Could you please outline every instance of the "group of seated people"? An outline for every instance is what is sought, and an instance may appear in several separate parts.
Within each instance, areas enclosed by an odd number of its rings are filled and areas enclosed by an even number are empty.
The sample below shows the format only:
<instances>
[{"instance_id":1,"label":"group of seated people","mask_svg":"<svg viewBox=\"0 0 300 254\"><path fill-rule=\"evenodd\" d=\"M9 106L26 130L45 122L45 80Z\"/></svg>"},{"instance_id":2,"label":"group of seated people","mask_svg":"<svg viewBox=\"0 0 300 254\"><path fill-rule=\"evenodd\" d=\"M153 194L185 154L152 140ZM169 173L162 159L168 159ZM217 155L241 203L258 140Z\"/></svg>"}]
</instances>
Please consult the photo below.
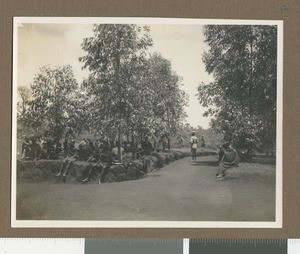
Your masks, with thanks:
<instances>
[{"instance_id":1,"label":"group of seated people","mask_svg":"<svg viewBox=\"0 0 300 254\"><path fill-rule=\"evenodd\" d=\"M150 155L154 150L150 141L146 138L141 142L134 145L130 142L124 141L120 147L118 140L113 146L107 141L98 139L94 142L90 139L83 138L76 147L74 139L69 137L65 138L62 144L57 140L52 139L45 135L40 138L32 135L24 138L22 145L22 159L63 159L62 166L57 175L65 177L74 161L81 160L89 162L90 168L88 176L84 181L89 181L91 175L97 168L106 169L108 165L119 162L120 157L119 152L121 153L121 157L123 160L132 159L132 154L135 154L135 158L139 158L145 155ZM239 164L239 156L236 150L229 143L225 143L220 147L219 154L217 178L223 178L226 174L227 170ZM104 174L106 170L102 170Z\"/></svg>"},{"instance_id":2,"label":"group of seated people","mask_svg":"<svg viewBox=\"0 0 300 254\"><path fill-rule=\"evenodd\" d=\"M61 176L64 180L74 162L78 160L89 162L89 167L87 176L82 182L88 182L95 171L99 169L102 170L103 177L107 171L107 167L111 165L120 163L120 157L119 152L120 150L122 161L130 160L133 159L133 152L137 159L150 154L154 151L152 144L150 143L146 137L143 142L137 143L133 146L132 142L123 141L120 147L119 140L113 144L105 140L98 139L93 142L90 138L83 138L80 142L75 144L74 138L68 137L65 138L62 143L57 140L51 138L46 134L38 139L35 135L31 135L28 137L24 137L24 140L22 144L22 160L56 159L62 159L62 164L57 176Z\"/></svg>"},{"instance_id":3,"label":"group of seated people","mask_svg":"<svg viewBox=\"0 0 300 254\"><path fill-rule=\"evenodd\" d=\"M119 160L119 149L122 157L129 157L135 154L135 158L139 158L145 155L150 155L154 150L150 141L146 138L141 142L137 142L133 145L131 142L123 141L120 147L119 141L113 142L109 142L105 140L98 139L94 141L88 138L83 138L80 142L75 144L74 138L68 137L64 138L62 143L57 139L53 139L46 133L41 137L36 137L35 135L25 136L22 144L21 159L26 160L53 159L60 159L75 156L79 160L88 160L93 157L100 161Z\"/></svg>"},{"instance_id":4,"label":"group of seated people","mask_svg":"<svg viewBox=\"0 0 300 254\"><path fill-rule=\"evenodd\" d=\"M129 161L133 159L132 155L134 151L138 159L139 158L152 152L153 148L151 143L147 141L142 142L141 146L137 145L134 149L131 144L125 141L120 145L119 141L115 142L115 146L111 149L108 142L98 140L94 143L89 139L83 138L79 144L78 149L73 156L67 157L64 159L61 167L57 175L58 176L62 176L64 181L67 174L73 163L77 160L86 160L89 164L84 178L81 183L85 183L90 182L92 177L96 172L100 172L98 183L102 183L109 169L112 165L121 164L120 157L122 161Z\"/></svg>"},{"instance_id":5,"label":"group of seated people","mask_svg":"<svg viewBox=\"0 0 300 254\"><path fill-rule=\"evenodd\" d=\"M41 137L37 137L34 135L30 135L29 137L25 136L22 145L22 149L21 153L22 155L21 160L40 159L58 159L62 155L69 155L75 153L75 141L72 139L64 139L63 145L59 141L46 136Z\"/></svg>"}]
</instances>

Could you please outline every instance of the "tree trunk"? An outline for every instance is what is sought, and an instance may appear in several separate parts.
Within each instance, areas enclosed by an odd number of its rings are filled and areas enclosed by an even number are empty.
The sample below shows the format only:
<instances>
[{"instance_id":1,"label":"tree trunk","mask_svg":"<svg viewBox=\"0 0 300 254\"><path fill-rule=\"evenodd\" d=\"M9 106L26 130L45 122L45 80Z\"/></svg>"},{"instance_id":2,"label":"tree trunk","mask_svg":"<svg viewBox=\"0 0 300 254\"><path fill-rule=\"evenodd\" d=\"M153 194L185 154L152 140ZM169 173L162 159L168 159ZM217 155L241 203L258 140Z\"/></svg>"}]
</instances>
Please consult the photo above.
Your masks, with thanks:
<instances>
[{"instance_id":1,"label":"tree trunk","mask_svg":"<svg viewBox=\"0 0 300 254\"><path fill-rule=\"evenodd\" d=\"M118 137L118 143L119 141L118 148L118 157L119 161L122 161L122 157L121 146L121 123L119 124Z\"/></svg>"},{"instance_id":2,"label":"tree trunk","mask_svg":"<svg viewBox=\"0 0 300 254\"><path fill-rule=\"evenodd\" d=\"M134 135L132 135L132 139L131 146L133 159L136 159L136 153L135 144L135 140Z\"/></svg>"},{"instance_id":3,"label":"tree trunk","mask_svg":"<svg viewBox=\"0 0 300 254\"><path fill-rule=\"evenodd\" d=\"M250 114L254 113L253 112L253 39L252 28L250 25L250 87L249 91L250 95Z\"/></svg>"},{"instance_id":4,"label":"tree trunk","mask_svg":"<svg viewBox=\"0 0 300 254\"><path fill-rule=\"evenodd\" d=\"M170 151L171 150L170 147L170 140L169 136L167 136L167 140L168 150Z\"/></svg>"},{"instance_id":5,"label":"tree trunk","mask_svg":"<svg viewBox=\"0 0 300 254\"><path fill-rule=\"evenodd\" d=\"M155 137L153 137L153 143L154 149L156 152L157 148L157 142Z\"/></svg>"}]
</instances>

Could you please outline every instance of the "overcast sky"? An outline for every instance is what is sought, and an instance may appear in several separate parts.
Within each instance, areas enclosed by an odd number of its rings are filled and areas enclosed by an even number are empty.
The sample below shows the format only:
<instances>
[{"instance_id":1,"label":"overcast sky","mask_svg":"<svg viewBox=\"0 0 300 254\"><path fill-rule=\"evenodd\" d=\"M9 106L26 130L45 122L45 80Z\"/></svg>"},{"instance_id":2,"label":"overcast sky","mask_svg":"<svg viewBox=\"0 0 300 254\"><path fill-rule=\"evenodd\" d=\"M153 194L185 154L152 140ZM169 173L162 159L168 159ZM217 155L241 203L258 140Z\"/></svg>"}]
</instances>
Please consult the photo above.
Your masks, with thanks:
<instances>
[{"instance_id":1,"label":"overcast sky","mask_svg":"<svg viewBox=\"0 0 300 254\"><path fill-rule=\"evenodd\" d=\"M93 36L92 28L92 24L23 24L18 27L17 66L17 84L29 87L33 80L34 75L38 73L40 67L47 65L54 66L59 65L70 64L73 69L75 77L79 84L88 75L88 71L81 69L82 65L77 59L86 54L80 47L83 38ZM202 82L208 83L214 79L205 72L204 64L202 62L202 53L208 48L204 41L201 25L150 25L150 32L153 38L154 46L149 50L152 52L158 51L164 57L171 60L173 69L182 77L184 86L182 88L189 94L189 105L186 109L188 116L186 121L195 127L200 126L204 128L208 128L210 119L201 116L205 110L200 105L196 97L197 89L198 85Z\"/></svg>"}]
</instances>

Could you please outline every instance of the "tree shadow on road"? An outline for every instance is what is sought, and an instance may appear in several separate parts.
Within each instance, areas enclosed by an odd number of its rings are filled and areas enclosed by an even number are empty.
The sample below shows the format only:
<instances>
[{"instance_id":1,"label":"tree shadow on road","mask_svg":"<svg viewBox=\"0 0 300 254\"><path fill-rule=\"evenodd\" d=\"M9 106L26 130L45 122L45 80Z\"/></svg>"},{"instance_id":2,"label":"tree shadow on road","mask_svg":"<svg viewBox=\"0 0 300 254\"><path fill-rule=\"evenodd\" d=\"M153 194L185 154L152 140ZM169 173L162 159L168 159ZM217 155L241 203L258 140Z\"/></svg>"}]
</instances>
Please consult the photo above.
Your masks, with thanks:
<instances>
[{"instance_id":1,"label":"tree shadow on road","mask_svg":"<svg viewBox=\"0 0 300 254\"><path fill-rule=\"evenodd\" d=\"M153 173L150 173L145 176L148 178L161 177L161 175Z\"/></svg>"},{"instance_id":2,"label":"tree shadow on road","mask_svg":"<svg viewBox=\"0 0 300 254\"><path fill-rule=\"evenodd\" d=\"M215 167L217 166L217 162L215 161L195 161L197 162L192 162L191 166L192 165L197 166L211 166Z\"/></svg>"}]
</instances>

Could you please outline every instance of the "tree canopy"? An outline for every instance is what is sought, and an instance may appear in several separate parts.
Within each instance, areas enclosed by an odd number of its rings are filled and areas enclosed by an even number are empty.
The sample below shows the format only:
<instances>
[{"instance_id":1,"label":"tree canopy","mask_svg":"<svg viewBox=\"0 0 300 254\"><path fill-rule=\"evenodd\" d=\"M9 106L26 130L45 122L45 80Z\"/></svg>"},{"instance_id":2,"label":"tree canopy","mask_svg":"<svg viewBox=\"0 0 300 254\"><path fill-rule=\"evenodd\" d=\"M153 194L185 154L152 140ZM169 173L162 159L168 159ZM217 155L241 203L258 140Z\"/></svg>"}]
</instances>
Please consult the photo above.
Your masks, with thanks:
<instances>
[{"instance_id":1,"label":"tree canopy","mask_svg":"<svg viewBox=\"0 0 300 254\"><path fill-rule=\"evenodd\" d=\"M160 135L166 134L174 127L175 121L181 119L184 113L183 106L185 104L184 93L180 88L181 79L177 74L172 71L170 61L157 54L150 56L147 49L153 45L149 32L149 27L145 26L129 25L94 25L94 36L89 38L85 38L82 44L83 51L86 51L86 55L78 59L84 63L83 68L90 69L90 76L83 82L83 86L89 98L87 102L90 114L90 122L93 127L106 135L113 137L119 134L119 140L121 132L133 136L146 135L156 135L160 128Z\"/></svg>"},{"instance_id":2,"label":"tree canopy","mask_svg":"<svg viewBox=\"0 0 300 254\"><path fill-rule=\"evenodd\" d=\"M28 106L28 104L30 97L30 89L25 86L19 86L17 89L17 91L21 99L21 102L18 102L17 105L17 111L18 117L24 117L25 114Z\"/></svg>"},{"instance_id":3,"label":"tree canopy","mask_svg":"<svg viewBox=\"0 0 300 254\"><path fill-rule=\"evenodd\" d=\"M147 86L151 89L152 95L149 99L151 104L150 107L152 111L152 116L149 124L152 128L152 133L156 136L166 136L167 138L175 134L179 128L179 124L183 121L186 115L184 108L187 104L188 98L186 93L181 89L182 83L182 78L171 69L171 62L163 57L159 53L155 53L149 57L146 78Z\"/></svg>"},{"instance_id":4,"label":"tree canopy","mask_svg":"<svg viewBox=\"0 0 300 254\"><path fill-rule=\"evenodd\" d=\"M77 93L78 85L73 75L73 72L70 65L52 68L50 67L44 67L40 68L40 72L34 77L34 80L31 86L31 96L32 98L28 103L30 107L26 114L26 118L24 119L24 123L36 129L48 130L49 134L56 139L60 139L67 132L80 132L83 127L82 123L84 122L81 105L82 101Z\"/></svg>"},{"instance_id":5,"label":"tree canopy","mask_svg":"<svg viewBox=\"0 0 300 254\"><path fill-rule=\"evenodd\" d=\"M245 150L250 153L255 147L264 146L270 146L274 145L276 138L276 101L277 79L277 27L273 26L223 25L207 25L204 29L205 42L210 46L209 50L203 54L203 60L207 72L213 75L215 81L211 83L207 84L202 83L198 89L198 94L199 102L204 106L209 108L205 114L214 116L215 120L211 124L214 129L221 131L225 134L225 139L234 143L238 149Z\"/></svg>"}]
</instances>

